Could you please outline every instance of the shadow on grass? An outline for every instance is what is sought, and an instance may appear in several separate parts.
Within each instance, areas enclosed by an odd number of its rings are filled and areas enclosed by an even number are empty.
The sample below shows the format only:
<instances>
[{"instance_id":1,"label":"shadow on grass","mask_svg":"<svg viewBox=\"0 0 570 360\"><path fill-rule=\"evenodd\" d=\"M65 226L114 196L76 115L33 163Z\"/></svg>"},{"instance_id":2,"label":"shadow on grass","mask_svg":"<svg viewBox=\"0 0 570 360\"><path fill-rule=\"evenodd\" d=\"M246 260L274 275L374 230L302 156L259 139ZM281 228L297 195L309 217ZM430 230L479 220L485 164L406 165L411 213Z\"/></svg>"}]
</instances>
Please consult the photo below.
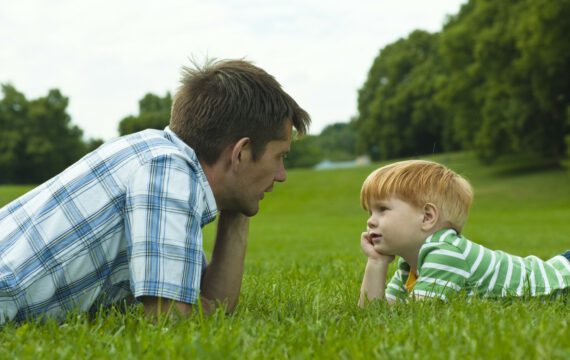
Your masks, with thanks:
<instances>
[{"instance_id":1,"label":"shadow on grass","mask_svg":"<svg viewBox=\"0 0 570 360\"><path fill-rule=\"evenodd\" d=\"M548 158L524 156L506 156L499 159L490 165L490 173L497 177L507 177L518 176L547 171L563 170L559 160L555 158Z\"/></svg>"}]
</instances>

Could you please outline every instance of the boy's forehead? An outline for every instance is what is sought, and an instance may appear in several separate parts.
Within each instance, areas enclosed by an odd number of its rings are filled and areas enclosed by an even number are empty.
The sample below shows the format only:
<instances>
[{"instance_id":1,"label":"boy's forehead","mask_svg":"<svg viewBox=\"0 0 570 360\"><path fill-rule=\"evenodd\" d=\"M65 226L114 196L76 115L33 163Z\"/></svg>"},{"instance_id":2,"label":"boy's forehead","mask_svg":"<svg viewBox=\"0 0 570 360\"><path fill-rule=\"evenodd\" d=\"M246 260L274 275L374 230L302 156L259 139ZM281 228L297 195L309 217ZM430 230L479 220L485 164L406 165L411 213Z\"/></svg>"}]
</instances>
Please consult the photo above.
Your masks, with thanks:
<instances>
[{"instance_id":1,"label":"boy's forehead","mask_svg":"<svg viewBox=\"0 0 570 360\"><path fill-rule=\"evenodd\" d=\"M381 203L386 203L390 201L395 196L370 196L368 200L368 201L370 204Z\"/></svg>"}]
</instances>

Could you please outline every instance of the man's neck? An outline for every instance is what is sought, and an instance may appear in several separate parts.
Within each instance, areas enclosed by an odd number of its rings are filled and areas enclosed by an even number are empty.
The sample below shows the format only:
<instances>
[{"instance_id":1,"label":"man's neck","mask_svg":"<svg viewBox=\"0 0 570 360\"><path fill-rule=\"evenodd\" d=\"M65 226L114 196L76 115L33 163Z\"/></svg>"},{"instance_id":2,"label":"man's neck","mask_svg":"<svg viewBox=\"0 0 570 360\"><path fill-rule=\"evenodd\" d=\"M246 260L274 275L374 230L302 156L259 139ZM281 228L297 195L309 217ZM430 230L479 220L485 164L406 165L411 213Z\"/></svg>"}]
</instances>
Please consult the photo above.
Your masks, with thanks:
<instances>
[{"instance_id":1,"label":"man's neck","mask_svg":"<svg viewBox=\"0 0 570 360\"><path fill-rule=\"evenodd\" d=\"M213 165L209 165L204 162L199 160L201 166L203 170L214 196L218 209L222 211L222 205L224 201L222 194L224 194L223 186L225 177L225 174L221 167L219 163L214 163Z\"/></svg>"}]
</instances>

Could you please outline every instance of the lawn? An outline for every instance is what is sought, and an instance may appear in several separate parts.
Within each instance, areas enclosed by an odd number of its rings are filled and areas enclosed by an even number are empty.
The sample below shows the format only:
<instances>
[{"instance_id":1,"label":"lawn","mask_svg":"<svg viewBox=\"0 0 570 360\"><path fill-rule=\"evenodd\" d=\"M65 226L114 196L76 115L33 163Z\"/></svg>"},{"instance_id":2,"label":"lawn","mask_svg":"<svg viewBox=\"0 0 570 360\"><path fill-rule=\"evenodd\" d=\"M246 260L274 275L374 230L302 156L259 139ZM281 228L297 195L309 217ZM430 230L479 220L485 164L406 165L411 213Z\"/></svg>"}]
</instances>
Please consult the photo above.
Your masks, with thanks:
<instances>
[{"instance_id":1,"label":"lawn","mask_svg":"<svg viewBox=\"0 0 570 360\"><path fill-rule=\"evenodd\" d=\"M570 351L570 305L567 300L454 301L449 304L428 302L389 306L379 302L362 311L356 307L365 260L359 249L359 235L365 226L366 214L359 206L359 192L362 181L374 167L322 171L290 170L287 182L275 186L275 192L265 197L259 215L252 220L240 305L233 316L218 312L206 318L197 313L187 320L163 320L158 323L147 322L141 315L140 308L133 308L126 315L113 311L102 313L91 319L81 314L70 315L66 322L10 324L0 330L0 358L168 358L390 358L400 359L407 358L568 358ZM520 165L515 158L484 168L469 154L446 154L431 158L445 163L471 180L475 189L475 201L464 235L489 247L523 255L533 254L547 258L570 248L570 174L545 164ZM0 204L6 203L30 187L0 187ZM205 229L207 249L211 249L215 227L211 225Z\"/></svg>"}]
</instances>

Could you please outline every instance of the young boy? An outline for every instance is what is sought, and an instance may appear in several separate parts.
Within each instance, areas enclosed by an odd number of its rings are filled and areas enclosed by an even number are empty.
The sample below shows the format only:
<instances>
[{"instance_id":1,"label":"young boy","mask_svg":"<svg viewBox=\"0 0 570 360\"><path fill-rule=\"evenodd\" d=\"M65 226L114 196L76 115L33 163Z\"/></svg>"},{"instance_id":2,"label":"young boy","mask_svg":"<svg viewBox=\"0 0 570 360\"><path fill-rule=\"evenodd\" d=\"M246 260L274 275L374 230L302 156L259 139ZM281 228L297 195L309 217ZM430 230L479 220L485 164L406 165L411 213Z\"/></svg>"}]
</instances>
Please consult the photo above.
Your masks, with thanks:
<instances>
[{"instance_id":1,"label":"young boy","mask_svg":"<svg viewBox=\"0 0 570 360\"><path fill-rule=\"evenodd\" d=\"M467 296L499 297L528 295L535 296L554 294L570 287L570 251L544 262L535 256L523 258L500 251L494 251L472 242L460 235L466 220L473 196L470 184L463 178L441 164L427 161L413 160L399 162L382 167L368 176L363 185L361 193L361 204L370 214L367 224L367 231L362 233L361 246L368 259L362 284L359 306L363 307L367 300L386 298L389 303L412 298L436 298L444 300L463 290ZM400 256L397 270L386 287L386 276L388 266L396 256Z\"/></svg>"}]
</instances>

